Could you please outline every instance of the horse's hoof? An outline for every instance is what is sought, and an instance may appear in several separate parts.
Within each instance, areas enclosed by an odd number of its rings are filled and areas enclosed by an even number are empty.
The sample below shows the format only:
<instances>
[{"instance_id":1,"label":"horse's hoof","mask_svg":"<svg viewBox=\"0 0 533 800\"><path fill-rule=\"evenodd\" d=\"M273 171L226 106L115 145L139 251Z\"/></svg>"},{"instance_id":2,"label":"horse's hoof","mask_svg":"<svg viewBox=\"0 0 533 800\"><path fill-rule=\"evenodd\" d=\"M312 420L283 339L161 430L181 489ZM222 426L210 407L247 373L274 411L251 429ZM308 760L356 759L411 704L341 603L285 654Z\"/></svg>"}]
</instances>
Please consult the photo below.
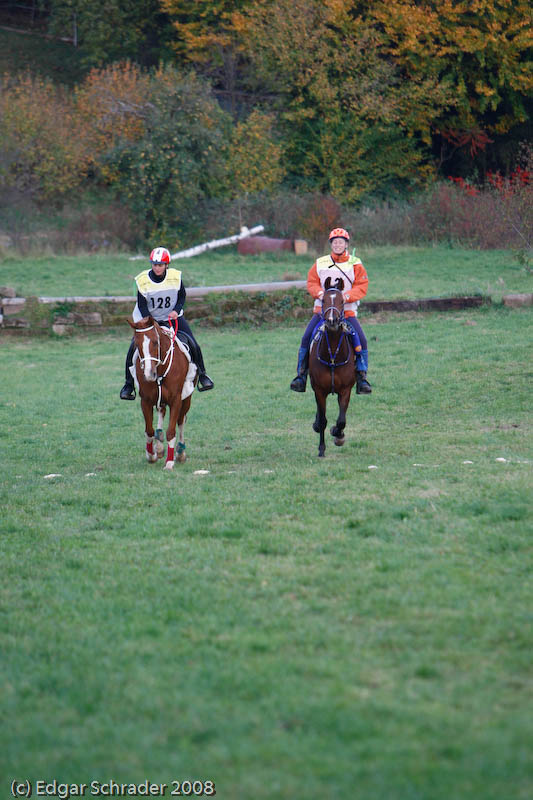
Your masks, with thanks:
<instances>
[{"instance_id":1,"label":"horse's hoof","mask_svg":"<svg viewBox=\"0 0 533 800\"><path fill-rule=\"evenodd\" d=\"M172 470L174 467L174 461L172 460L166 462L164 469L168 470Z\"/></svg>"},{"instance_id":2,"label":"horse's hoof","mask_svg":"<svg viewBox=\"0 0 533 800\"><path fill-rule=\"evenodd\" d=\"M319 451L318 456L319 457L324 457L325 455L325 453L320 453Z\"/></svg>"},{"instance_id":3,"label":"horse's hoof","mask_svg":"<svg viewBox=\"0 0 533 800\"><path fill-rule=\"evenodd\" d=\"M184 463L186 460L186 453L184 452L180 453L177 454L176 460L180 463Z\"/></svg>"},{"instance_id":4,"label":"horse's hoof","mask_svg":"<svg viewBox=\"0 0 533 800\"><path fill-rule=\"evenodd\" d=\"M155 463L157 460L157 455L155 454L147 454L147 459L148 463Z\"/></svg>"},{"instance_id":5,"label":"horse's hoof","mask_svg":"<svg viewBox=\"0 0 533 800\"><path fill-rule=\"evenodd\" d=\"M334 439L334 444L337 446L343 446L345 442L345 437L339 438L338 437Z\"/></svg>"}]
</instances>

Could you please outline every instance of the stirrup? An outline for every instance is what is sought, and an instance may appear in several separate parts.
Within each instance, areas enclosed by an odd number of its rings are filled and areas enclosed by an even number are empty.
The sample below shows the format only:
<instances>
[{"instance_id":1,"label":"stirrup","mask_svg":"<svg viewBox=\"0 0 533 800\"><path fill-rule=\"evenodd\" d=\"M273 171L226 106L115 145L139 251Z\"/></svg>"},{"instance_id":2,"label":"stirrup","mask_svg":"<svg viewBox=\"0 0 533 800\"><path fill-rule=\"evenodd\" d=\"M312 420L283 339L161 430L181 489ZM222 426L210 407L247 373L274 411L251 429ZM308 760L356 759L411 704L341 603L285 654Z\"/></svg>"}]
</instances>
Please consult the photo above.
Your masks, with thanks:
<instances>
[{"instance_id":1,"label":"stirrup","mask_svg":"<svg viewBox=\"0 0 533 800\"><path fill-rule=\"evenodd\" d=\"M214 388L214 384L208 375L204 371L204 373L198 375L198 388L197 386L199 392L210 390Z\"/></svg>"},{"instance_id":2,"label":"stirrup","mask_svg":"<svg viewBox=\"0 0 533 800\"><path fill-rule=\"evenodd\" d=\"M136 396L136 392L134 387L130 384L126 383L123 387L120 392L120 399L125 400L135 400Z\"/></svg>"},{"instance_id":3,"label":"stirrup","mask_svg":"<svg viewBox=\"0 0 533 800\"><path fill-rule=\"evenodd\" d=\"M368 381L366 377L366 373L358 373L356 376L356 394L368 394L372 393L371 385Z\"/></svg>"},{"instance_id":4,"label":"stirrup","mask_svg":"<svg viewBox=\"0 0 533 800\"><path fill-rule=\"evenodd\" d=\"M306 388L307 376L297 375L293 380L290 385L290 389L297 392L305 392Z\"/></svg>"}]
</instances>

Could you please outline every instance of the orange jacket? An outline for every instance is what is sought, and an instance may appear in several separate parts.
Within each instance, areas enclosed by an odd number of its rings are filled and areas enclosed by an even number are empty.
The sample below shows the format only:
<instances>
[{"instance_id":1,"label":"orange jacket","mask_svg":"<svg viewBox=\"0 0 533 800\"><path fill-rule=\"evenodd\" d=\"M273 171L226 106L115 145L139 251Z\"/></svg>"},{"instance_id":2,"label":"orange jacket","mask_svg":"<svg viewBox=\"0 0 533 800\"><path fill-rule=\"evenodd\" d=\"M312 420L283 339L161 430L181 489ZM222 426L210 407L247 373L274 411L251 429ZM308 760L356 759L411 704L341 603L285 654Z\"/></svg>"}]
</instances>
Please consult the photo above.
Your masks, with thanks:
<instances>
[{"instance_id":1,"label":"orange jacket","mask_svg":"<svg viewBox=\"0 0 533 800\"><path fill-rule=\"evenodd\" d=\"M357 316L357 307L361 299L366 295L368 286L368 276L362 263L357 257L352 257L346 252L339 256L332 254L317 259L309 271L307 279L307 289L309 293L315 300L313 312L320 313L322 305L322 296L326 287L325 282L330 272L333 279L332 283L342 290L345 303L345 317ZM341 287L338 281L343 284Z\"/></svg>"}]
</instances>

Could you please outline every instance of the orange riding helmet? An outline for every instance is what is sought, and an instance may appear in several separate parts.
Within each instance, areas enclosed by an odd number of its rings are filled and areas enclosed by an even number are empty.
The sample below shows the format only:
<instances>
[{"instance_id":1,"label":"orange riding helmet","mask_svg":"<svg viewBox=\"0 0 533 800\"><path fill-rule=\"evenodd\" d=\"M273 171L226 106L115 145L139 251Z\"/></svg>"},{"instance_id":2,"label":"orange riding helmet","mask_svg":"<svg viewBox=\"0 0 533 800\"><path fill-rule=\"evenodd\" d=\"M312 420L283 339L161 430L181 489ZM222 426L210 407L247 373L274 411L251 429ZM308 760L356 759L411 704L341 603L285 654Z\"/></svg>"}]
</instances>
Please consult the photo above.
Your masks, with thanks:
<instances>
[{"instance_id":1,"label":"orange riding helmet","mask_svg":"<svg viewBox=\"0 0 533 800\"><path fill-rule=\"evenodd\" d=\"M345 229L338 227L340 228L334 228L330 233L328 239L330 242L334 238L338 237L343 238L348 242L350 238L348 233Z\"/></svg>"}]
</instances>

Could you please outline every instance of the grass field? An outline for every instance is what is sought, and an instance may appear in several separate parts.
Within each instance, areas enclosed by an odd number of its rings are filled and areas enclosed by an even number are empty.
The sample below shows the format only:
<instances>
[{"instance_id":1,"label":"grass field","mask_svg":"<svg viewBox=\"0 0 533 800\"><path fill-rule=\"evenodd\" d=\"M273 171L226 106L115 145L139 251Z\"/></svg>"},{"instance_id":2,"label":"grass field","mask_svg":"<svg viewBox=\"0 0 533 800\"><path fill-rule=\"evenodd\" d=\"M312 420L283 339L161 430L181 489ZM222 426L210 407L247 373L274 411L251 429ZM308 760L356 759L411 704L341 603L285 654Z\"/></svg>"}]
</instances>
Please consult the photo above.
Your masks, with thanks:
<instances>
[{"instance_id":1,"label":"grass field","mask_svg":"<svg viewBox=\"0 0 533 800\"><path fill-rule=\"evenodd\" d=\"M532 291L532 278L508 251L479 251L442 247L425 248L397 247L383 247L357 251L369 273L370 282L367 300L429 297L481 293L499 300L503 294ZM14 287L20 295L55 296L134 295L134 275L149 266L146 260L131 261L127 255L107 256L45 256L20 260L13 256L4 255L0 262L0 284ZM258 256L240 256L233 248L225 248L202 256L177 260L173 265L182 270L186 287L262 282L281 280L288 274L305 279L316 255L300 256L288 254L262 254Z\"/></svg>"},{"instance_id":2,"label":"grass field","mask_svg":"<svg viewBox=\"0 0 533 800\"><path fill-rule=\"evenodd\" d=\"M164 782L187 779L214 780L218 797L239 800L326 798L372 800L525 800L532 795L531 714L531 464L531 312L485 309L450 315L397 316L364 323L370 346L373 396L351 398L345 448L328 443L325 460L317 458L313 397L289 392L301 329L197 331L216 390L194 397L186 432L189 460L170 473L146 463L140 406L117 400L128 333L89 338L24 340L0 339L2 556L3 572L0 621L3 797L13 780ZM329 423L336 414L330 397Z\"/></svg>"}]
</instances>

